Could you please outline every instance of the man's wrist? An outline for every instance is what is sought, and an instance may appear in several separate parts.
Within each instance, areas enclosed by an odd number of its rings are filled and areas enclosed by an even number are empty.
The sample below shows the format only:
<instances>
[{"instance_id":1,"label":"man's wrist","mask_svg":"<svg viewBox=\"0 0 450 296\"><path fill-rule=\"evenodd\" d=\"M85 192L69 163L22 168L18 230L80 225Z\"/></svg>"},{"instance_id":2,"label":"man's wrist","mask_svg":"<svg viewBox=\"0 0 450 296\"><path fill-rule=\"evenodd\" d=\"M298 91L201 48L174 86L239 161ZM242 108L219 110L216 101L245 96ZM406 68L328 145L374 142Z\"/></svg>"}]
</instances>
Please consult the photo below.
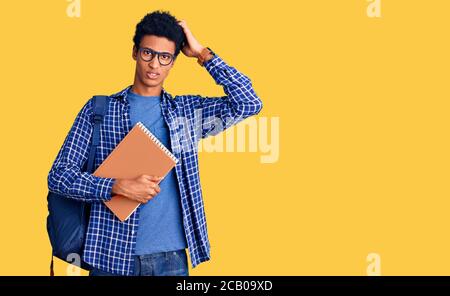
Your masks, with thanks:
<instances>
[{"instance_id":1,"label":"man's wrist","mask_svg":"<svg viewBox=\"0 0 450 296\"><path fill-rule=\"evenodd\" d=\"M198 59L198 57L199 59L203 51L206 47L203 47L203 46L198 50L197 51L195 57L196 58Z\"/></svg>"},{"instance_id":2,"label":"man's wrist","mask_svg":"<svg viewBox=\"0 0 450 296\"><path fill-rule=\"evenodd\" d=\"M113 195L117 195L122 193L121 188L121 179L115 179L113 185L111 189L111 194Z\"/></svg>"},{"instance_id":3,"label":"man's wrist","mask_svg":"<svg viewBox=\"0 0 450 296\"><path fill-rule=\"evenodd\" d=\"M202 66L208 61L212 59L214 56L214 52L208 47L203 47L203 48L199 54L197 56L197 62Z\"/></svg>"}]
</instances>

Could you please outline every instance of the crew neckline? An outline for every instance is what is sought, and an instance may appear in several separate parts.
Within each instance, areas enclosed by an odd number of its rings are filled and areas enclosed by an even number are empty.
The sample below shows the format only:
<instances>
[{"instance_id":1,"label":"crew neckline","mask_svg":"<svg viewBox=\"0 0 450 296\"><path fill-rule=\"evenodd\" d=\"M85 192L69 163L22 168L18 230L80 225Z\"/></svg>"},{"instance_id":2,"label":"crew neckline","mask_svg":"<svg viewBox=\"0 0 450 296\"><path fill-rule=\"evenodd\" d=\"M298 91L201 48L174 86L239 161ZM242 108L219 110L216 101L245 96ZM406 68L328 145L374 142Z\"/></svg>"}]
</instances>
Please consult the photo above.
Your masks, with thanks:
<instances>
[{"instance_id":1,"label":"crew neckline","mask_svg":"<svg viewBox=\"0 0 450 296\"><path fill-rule=\"evenodd\" d=\"M136 98L137 98L153 99L158 98L159 100L160 96L144 96L137 94L133 92L132 93L131 87L128 91L128 95L129 95Z\"/></svg>"}]
</instances>

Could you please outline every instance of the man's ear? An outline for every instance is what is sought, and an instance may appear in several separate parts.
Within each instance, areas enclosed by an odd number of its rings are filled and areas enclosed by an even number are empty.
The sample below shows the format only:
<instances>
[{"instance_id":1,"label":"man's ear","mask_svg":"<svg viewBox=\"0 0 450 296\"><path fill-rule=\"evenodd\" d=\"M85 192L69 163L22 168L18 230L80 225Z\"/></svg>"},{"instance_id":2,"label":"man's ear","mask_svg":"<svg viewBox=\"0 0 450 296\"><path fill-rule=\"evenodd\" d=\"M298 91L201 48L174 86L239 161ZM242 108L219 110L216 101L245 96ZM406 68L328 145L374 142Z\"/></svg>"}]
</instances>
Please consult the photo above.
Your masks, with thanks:
<instances>
[{"instance_id":1,"label":"man's ear","mask_svg":"<svg viewBox=\"0 0 450 296\"><path fill-rule=\"evenodd\" d=\"M133 45L132 53L132 57L136 62L137 58L137 49L135 45Z\"/></svg>"},{"instance_id":2,"label":"man's ear","mask_svg":"<svg viewBox=\"0 0 450 296\"><path fill-rule=\"evenodd\" d=\"M174 59L172 63L172 67L174 65L177 60L179 56L178 54L175 58L174 56Z\"/></svg>"}]
</instances>

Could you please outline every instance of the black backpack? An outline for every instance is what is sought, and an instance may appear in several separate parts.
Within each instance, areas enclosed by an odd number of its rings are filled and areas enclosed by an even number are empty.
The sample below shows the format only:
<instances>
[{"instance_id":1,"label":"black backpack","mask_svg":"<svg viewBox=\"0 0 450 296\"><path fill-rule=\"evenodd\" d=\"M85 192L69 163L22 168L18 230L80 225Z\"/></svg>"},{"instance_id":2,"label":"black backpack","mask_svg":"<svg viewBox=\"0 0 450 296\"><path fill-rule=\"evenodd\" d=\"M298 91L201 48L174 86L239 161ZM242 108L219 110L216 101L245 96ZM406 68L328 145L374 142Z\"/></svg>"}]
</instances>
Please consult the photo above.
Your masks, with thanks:
<instances>
[{"instance_id":1,"label":"black backpack","mask_svg":"<svg viewBox=\"0 0 450 296\"><path fill-rule=\"evenodd\" d=\"M50 268L50 275L54 276L53 263L53 256L72 264L79 263L81 268L88 270L93 268L81 259L84 247L85 238L90 215L90 203L80 201L49 191L47 197L48 205L47 230L52 248L52 254ZM94 161L96 152L100 139L100 129L109 101L109 96L93 96L93 133L88 159L83 167L82 171L92 173L94 172Z\"/></svg>"}]
</instances>

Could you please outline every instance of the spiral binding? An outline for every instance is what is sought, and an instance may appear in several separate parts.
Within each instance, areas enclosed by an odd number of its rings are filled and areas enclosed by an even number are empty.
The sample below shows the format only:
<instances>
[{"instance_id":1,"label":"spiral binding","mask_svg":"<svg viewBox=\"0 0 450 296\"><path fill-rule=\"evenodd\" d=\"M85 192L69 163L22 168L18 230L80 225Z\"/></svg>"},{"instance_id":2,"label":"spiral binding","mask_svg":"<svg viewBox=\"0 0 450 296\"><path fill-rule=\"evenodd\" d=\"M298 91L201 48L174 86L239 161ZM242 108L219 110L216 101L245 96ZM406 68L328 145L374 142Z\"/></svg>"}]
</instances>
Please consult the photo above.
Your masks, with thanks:
<instances>
[{"instance_id":1,"label":"spiral binding","mask_svg":"<svg viewBox=\"0 0 450 296\"><path fill-rule=\"evenodd\" d=\"M137 125L150 137L152 141L160 147L165 153L167 155L176 163L178 163L178 159L160 142L158 138L151 133L141 122L138 122Z\"/></svg>"}]
</instances>

